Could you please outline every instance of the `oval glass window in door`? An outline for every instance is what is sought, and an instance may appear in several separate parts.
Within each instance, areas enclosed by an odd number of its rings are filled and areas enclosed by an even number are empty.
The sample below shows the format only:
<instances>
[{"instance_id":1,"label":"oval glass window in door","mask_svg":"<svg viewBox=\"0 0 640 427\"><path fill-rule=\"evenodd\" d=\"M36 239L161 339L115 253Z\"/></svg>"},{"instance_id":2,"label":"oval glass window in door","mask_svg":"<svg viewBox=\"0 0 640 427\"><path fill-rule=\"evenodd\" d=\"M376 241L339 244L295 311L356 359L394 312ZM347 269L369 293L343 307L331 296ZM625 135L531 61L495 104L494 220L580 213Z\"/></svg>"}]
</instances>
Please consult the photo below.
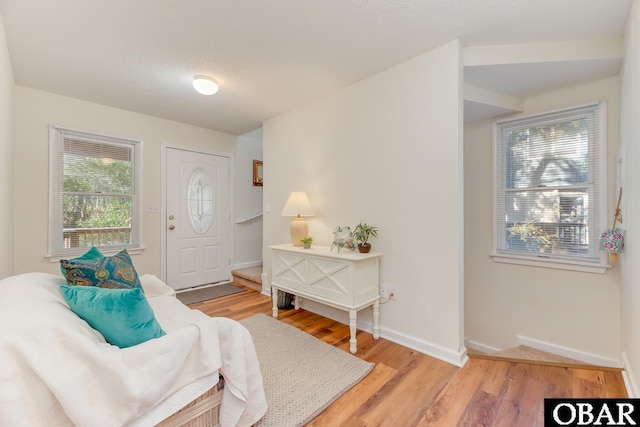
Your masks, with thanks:
<instances>
[{"instance_id":1,"label":"oval glass window in door","mask_svg":"<svg viewBox=\"0 0 640 427\"><path fill-rule=\"evenodd\" d=\"M194 231L199 234L203 234L207 232L212 225L214 212L214 191L211 178L203 169L199 168L193 171L189 179L187 193L187 207L191 225Z\"/></svg>"}]
</instances>

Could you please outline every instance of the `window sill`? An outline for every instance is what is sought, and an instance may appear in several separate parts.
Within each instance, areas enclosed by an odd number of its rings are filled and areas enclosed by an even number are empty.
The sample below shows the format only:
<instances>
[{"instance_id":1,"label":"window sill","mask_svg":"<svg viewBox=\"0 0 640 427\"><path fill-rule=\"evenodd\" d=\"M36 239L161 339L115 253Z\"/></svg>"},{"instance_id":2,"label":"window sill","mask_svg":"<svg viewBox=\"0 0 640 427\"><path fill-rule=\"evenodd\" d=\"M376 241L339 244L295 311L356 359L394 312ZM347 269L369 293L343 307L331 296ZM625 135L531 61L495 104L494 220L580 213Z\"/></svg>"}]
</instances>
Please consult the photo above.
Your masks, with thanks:
<instances>
[{"instance_id":1,"label":"window sill","mask_svg":"<svg viewBox=\"0 0 640 427\"><path fill-rule=\"evenodd\" d=\"M598 274L603 274L612 266L608 264L603 264L583 263L564 260L552 259L543 259L512 255L491 253L490 255L495 262L530 266L566 270L584 272Z\"/></svg>"},{"instance_id":2,"label":"window sill","mask_svg":"<svg viewBox=\"0 0 640 427\"><path fill-rule=\"evenodd\" d=\"M138 255L143 253L146 247L140 246L136 246L134 247L122 247L111 249L104 248L100 247L98 249L106 256L112 256L118 253L123 249L127 249L128 255ZM48 258L50 263L56 263L63 259L69 259L81 256L83 254L90 248L83 248L79 251L75 251L62 254L48 254L44 257Z\"/></svg>"}]
</instances>

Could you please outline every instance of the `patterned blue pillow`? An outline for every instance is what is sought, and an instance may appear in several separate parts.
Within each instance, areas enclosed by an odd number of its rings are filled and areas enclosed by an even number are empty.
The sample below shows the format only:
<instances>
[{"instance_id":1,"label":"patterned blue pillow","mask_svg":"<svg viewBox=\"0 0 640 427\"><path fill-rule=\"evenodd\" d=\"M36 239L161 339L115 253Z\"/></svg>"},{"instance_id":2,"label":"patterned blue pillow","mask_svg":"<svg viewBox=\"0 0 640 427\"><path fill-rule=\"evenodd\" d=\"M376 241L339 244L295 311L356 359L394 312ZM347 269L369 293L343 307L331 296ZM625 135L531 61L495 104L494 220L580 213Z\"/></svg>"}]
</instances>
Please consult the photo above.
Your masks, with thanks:
<instances>
[{"instance_id":1,"label":"patterned blue pillow","mask_svg":"<svg viewBox=\"0 0 640 427\"><path fill-rule=\"evenodd\" d=\"M121 348L133 346L154 338L158 338L166 334L156 319L153 311L140 288L126 289L110 289L91 286L75 286L61 285L60 291L74 313L84 320L93 328L100 332L108 342Z\"/></svg>"},{"instance_id":2,"label":"patterned blue pillow","mask_svg":"<svg viewBox=\"0 0 640 427\"><path fill-rule=\"evenodd\" d=\"M100 252L98 248L92 246L86 253L81 256L67 261L94 261L99 260L105 256ZM60 269L62 274L66 277L65 271L61 262Z\"/></svg>"},{"instance_id":3,"label":"patterned blue pillow","mask_svg":"<svg viewBox=\"0 0 640 427\"><path fill-rule=\"evenodd\" d=\"M78 259L60 260L61 270L69 286L94 286L103 288L120 289L142 288L136 271L127 250L125 249L113 256L103 256L97 249L93 248Z\"/></svg>"}]
</instances>

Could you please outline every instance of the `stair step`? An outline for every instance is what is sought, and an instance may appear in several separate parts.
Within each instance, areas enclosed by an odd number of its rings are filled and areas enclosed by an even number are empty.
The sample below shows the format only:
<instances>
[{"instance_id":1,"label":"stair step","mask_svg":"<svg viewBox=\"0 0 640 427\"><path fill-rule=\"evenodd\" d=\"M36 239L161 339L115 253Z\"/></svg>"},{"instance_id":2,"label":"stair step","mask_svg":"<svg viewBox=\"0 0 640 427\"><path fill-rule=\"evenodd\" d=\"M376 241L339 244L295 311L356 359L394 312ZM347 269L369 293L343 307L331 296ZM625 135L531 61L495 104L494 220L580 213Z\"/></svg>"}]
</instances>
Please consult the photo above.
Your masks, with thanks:
<instances>
[{"instance_id":1,"label":"stair step","mask_svg":"<svg viewBox=\"0 0 640 427\"><path fill-rule=\"evenodd\" d=\"M522 345L492 353L484 353L474 350L468 349L468 356L471 358L492 360L540 365L561 367L599 370L604 371L621 371L621 368L595 365L551 353L546 352L526 346Z\"/></svg>"},{"instance_id":2,"label":"stair step","mask_svg":"<svg viewBox=\"0 0 640 427\"><path fill-rule=\"evenodd\" d=\"M524 345L520 345L515 347L499 351L492 354L492 355L518 359L529 359L533 360L553 362L573 364L585 364L585 362L543 351Z\"/></svg>"},{"instance_id":3,"label":"stair step","mask_svg":"<svg viewBox=\"0 0 640 427\"><path fill-rule=\"evenodd\" d=\"M260 266L250 267L234 270L232 272L234 284L235 283L239 285L245 286L260 292L262 291L262 282L261 277L263 269L261 264Z\"/></svg>"}]
</instances>

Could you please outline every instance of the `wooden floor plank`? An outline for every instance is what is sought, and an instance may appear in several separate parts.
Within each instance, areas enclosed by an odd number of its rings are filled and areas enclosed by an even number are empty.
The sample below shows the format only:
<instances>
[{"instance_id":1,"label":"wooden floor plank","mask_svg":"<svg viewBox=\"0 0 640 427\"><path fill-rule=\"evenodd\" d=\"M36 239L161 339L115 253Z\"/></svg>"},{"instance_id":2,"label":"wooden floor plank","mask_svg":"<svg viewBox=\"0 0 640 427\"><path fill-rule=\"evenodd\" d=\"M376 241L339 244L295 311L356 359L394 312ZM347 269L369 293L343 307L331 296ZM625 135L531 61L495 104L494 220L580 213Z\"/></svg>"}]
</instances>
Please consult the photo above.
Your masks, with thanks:
<instances>
[{"instance_id":1,"label":"wooden floor plank","mask_svg":"<svg viewBox=\"0 0 640 427\"><path fill-rule=\"evenodd\" d=\"M512 373L515 368L516 364L507 362L491 362L488 367L483 376L483 381L480 385L480 389L485 392L493 395L503 397L508 387L510 381L512 377Z\"/></svg>"},{"instance_id":2,"label":"wooden floor plank","mask_svg":"<svg viewBox=\"0 0 640 427\"><path fill-rule=\"evenodd\" d=\"M470 360L468 363L475 366L470 366L471 369L459 369L448 383L446 388L437 396L435 401L429 408L426 415L421 421L420 425L439 426L449 426L456 425L459 421L469 403L474 396L484 376L485 369L488 369L491 362L477 359L478 360Z\"/></svg>"},{"instance_id":3,"label":"wooden floor plank","mask_svg":"<svg viewBox=\"0 0 640 427\"><path fill-rule=\"evenodd\" d=\"M604 397L609 398L625 398L628 396L624 382L622 376L613 372L604 372L605 382Z\"/></svg>"},{"instance_id":4,"label":"wooden floor plank","mask_svg":"<svg viewBox=\"0 0 640 427\"><path fill-rule=\"evenodd\" d=\"M433 425L514 426L544 426L543 407L545 397L628 397L620 372L589 368L537 365L515 361L511 362L471 358L463 369L384 339L375 340L370 333L358 330L358 351L355 356L376 364L372 372L308 424L315 427L414 426ZM278 320L307 332L344 351L349 352L349 330L348 326L305 310L279 310ZM252 290L191 305L209 315L227 317L237 320L259 313L271 316L271 298Z\"/></svg>"},{"instance_id":5,"label":"wooden floor plank","mask_svg":"<svg viewBox=\"0 0 640 427\"><path fill-rule=\"evenodd\" d=\"M486 426L493 425L497 419L503 403L505 395L509 387L515 365L514 363L501 362L503 363L490 362L486 367L480 383L471 399L468 403L462 416L459 424L467 426Z\"/></svg>"},{"instance_id":6,"label":"wooden floor plank","mask_svg":"<svg viewBox=\"0 0 640 427\"><path fill-rule=\"evenodd\" d=\"M383 388L384 393L379 394L376 406L368 408L365 413L356 414L369 425L415 426L428 410L436 396L446 385L457 370L456 367L427 356L422 357L417 356L414 362L407 365Z\"/></svg>"},{"instance_id":7,"label":"wooden floor plank","mask_svg":"<svg viewBox=\"0 0 640 427\"><path fill-rule=\"evenodd\" d=\"M495 426L533 426L542 425L540 415L543 409L544 400L544 391L546 387L544 372L545 367L540 365L526 364L517 364L513 372L513 376L506 393L504 401L496 419Z\"/></svg>"},{"instance_id":8,"label":"wooden floor plank","mask_svg":"<svg viewBox=\"0 0 640 427\"><path fill-rule=\"evenodd\" d=\"M560 367L546 367L544 371L545 373L545 397L550 398L569 398L574 395L573 391L574 389L573 380L574 370Z\"/></svg>"},{"instance_id":9,"label":"wooden floor plank","mask_svg":"<svg viewBox=\"0 0 640 427\"><path fill-rule=\"evenodd\" d=\"M397 371L383 364L378 364L373 368L372 372L359 383L357 388L353 388L349 391L340 399L327 408L324 412L306 425L311 426L330 426L353 425L354 420L363 423L361 419L354 416L354 412L358 409L366 406L368 402L393 376L397 374Z\"/></svg>"},{"instance_id":10,"label":"wooden floor plank","mask_svg":"<svg viewBox=\"0 0 640 427\"><path fill-rule=\"evenodd\" d=\"M502 402L498 396L488 393L480 389L476 389L474 394L467 404L467 406L460 419L457 425L472 426L489 426L494 424Z\"/></svg>"},{"instance_id":11,"label":"wooden floor plank","mask_svg":"<svg viewBox=\"0 0 640 427\"><path fill-rule=\"evenodd\" d=\"M575 371L573 380L574 388L574 395L578 395L575 397L588 398L594 398L603 396L605 393L605 380L604 373L600 371L591 370Z\"/></svg>"}]
</instances>

